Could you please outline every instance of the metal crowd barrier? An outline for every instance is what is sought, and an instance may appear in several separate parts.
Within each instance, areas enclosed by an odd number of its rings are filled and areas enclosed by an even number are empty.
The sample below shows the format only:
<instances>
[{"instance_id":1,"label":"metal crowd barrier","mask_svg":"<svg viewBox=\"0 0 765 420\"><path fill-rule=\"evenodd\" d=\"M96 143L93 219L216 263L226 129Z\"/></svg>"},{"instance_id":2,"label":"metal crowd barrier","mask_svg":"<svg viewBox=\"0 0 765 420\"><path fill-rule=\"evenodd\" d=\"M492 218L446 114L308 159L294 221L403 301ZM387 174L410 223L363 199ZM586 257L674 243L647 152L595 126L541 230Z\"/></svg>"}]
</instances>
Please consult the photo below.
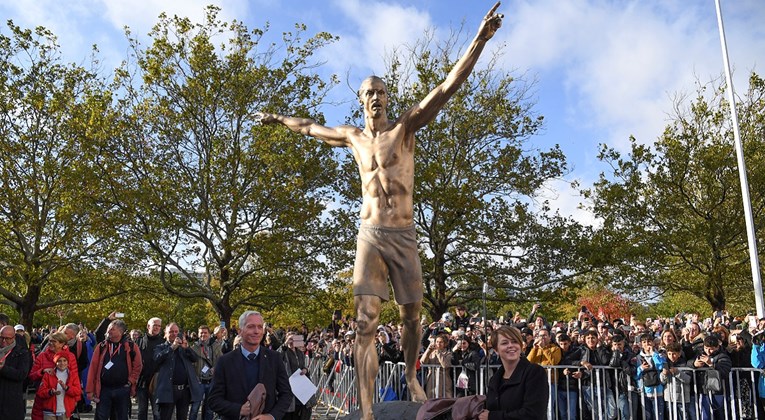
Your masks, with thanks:
<instances>
[{"instance_id":1,"label":"metal crowd barrier","mask_svg":"<svg viewBox=\"0 0 765 420\"><path fill-rule=\"evenodd\" d=\"M587 371L580 366L558 366L543 366L548 372L548 385L551 391L548 403L548 420L596 419L601 420L641 420L645 418L676 420L700 420L714 417L708 407L710 401L716 412L724 418L733 420L746 419L763 420L757 408L763 401L757 397L757 380L764 370L752 368L733 368L718 396L704 391L702 384L698 383L696 374L706 369L677 368L680 373L687 373L690 381L684 385L679 378L680 374L672 376L666 386L677 387L679 397L666 399L663 403L642 393L642 388L632 380L626 381L627 388L618 387L619 375L626 375L621 369L602 366L597 366L587 373L586 378L569 380L561 373L567 368L572 371ZM349 366L337 363L329 373L322 372L324 360L316 358L311 361L309 368L311 378L317 385L317 399L320 403L313 411L325 414L335 412L337 418L359 409L358 403L355 370ZM451 368L451 384L442 383L442 366L422 364L417 377L429 397L440 398L448 394L447 386L453 396L476 394L485 395L487 381L500 365L482 366L476 372L474 390L457 388L456 381L463 368L459 365ZM381 363L376 380L374 402L385 400L409 400L404 374L405 364ZM427 373L431 373L435 376L434 389L427 390Z\"/></svg>"}]
</instances>

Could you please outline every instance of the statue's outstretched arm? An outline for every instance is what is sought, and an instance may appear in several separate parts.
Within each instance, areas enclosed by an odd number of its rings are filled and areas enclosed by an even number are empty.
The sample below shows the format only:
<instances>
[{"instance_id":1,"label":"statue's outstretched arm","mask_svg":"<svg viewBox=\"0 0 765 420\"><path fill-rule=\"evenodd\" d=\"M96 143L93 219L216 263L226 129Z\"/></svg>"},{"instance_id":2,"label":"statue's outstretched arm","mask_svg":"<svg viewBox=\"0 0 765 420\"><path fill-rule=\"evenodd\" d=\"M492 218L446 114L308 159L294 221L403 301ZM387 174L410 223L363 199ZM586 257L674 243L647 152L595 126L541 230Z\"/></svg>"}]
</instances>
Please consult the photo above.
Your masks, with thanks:
<instances>
[{"instance_id":1,"label":"statue's outstretched arm","mask_svg":"<svg viewBox=\"0 0 765 420\"><path fill-rule=\"evenodd\" d=\"M257 112L254 117L256 122L262 124L271 124L278 123L283 125L293 131L301 134L319 139L332 146L350 146L349 135L349 130L354 128L349 126L328 127L318 124L313 119L291 117L275 114Z\"/></svg>"}]
</instances>

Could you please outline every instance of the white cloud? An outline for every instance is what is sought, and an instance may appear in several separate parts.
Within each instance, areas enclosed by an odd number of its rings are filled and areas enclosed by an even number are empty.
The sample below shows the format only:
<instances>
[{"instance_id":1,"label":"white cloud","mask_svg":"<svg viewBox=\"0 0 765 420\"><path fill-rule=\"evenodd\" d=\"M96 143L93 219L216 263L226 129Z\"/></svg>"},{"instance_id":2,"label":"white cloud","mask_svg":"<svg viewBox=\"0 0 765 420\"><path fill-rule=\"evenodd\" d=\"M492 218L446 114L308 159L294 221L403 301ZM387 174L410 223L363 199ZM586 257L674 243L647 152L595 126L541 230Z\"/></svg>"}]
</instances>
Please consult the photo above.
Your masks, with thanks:
<instances>
[{"instance_id":1,"label":"white cloud","mask_svg":"<svg viewBox=\"0 0 765 420\"><path fill-rule=\"evenodd\" d=\"M146 35L157 22L158 16L164 12L169 17L177 16L182 17L187 17L193 22L204 22L206 6L212 4L222 8L217 18L227 22L232 20L238 16L244 16L247 11L247 2L243 0L170 0L157 1L153 0L133 0L129 1L107 0L101 0L104 10L104 17L116 28L121 30L126 25L130 27L133 32L141 36Z\"/></svg>"},{"instance_id":2,"label":"white cloud","mask_svg":"<svg viewBox=\"0 0 765 420\"><path fill-rule=\"evenodd\" d=\"M548 1L527 1L518 5L516 12L510 12L512 29L503 35L511 51L507 56L508 64L540 72L543 83L551 83L551 78L558 78L570 101L564 105L570 118L565 124L584 126L601 133L601 140L624 147L630 134L634 134L640 142L653 142L667 122L666 115L671 109L671 96L677 92L692 92L696 76L703 81L721 75L722 65L715 11L712 3L704 4L634 2L630 3L593 1L560 2ZM765 54L765 37L760 26L737 24L735 30L727 30L732 51L741 51L737 63L748 63L738 66L737 89L745 89L746 74L752 67L755 59ZM748 3L740 7L746 9L747 13L734 9L736 22L746 15L746 20L755 21L752 15L763 17L763 8ZM752 35L759 37L758 46L753 48Z\"/></svg>"},{"instance_id":3,"label":"white cloud","mask_svg":"<svg viewBox=\"0 0 765 420\"><path fill-rule=\"evenodd\" d=\"M380 2L369 3L356 0L338 0L333 3L333 13L343 14L335 18L335 22L342 19L342 31L328 29L335 35L339 35L341 40L319 53L326 58L332 71L343 74L350 69L359 80L371 73L380 74L384 72L385 59L396 48L407 45L412 45L417 40L422 38L426 30L434 27L431 17L427 12L412 6L408 7Z\"/></svg>"}]
</instances>

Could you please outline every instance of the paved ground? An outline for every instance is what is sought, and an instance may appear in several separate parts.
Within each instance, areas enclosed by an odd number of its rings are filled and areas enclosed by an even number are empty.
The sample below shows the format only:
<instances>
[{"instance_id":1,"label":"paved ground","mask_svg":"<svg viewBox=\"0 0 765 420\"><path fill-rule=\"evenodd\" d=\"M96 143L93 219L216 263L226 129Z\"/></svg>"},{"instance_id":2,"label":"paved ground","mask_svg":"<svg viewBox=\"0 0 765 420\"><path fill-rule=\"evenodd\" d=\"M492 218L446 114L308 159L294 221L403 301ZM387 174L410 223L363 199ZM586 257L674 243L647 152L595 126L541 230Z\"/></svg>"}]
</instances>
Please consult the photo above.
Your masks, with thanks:
<instances>
[{"instance_id":1,"label":"paved ground","mask_svg":"<svg viewBox=\"0 0 765 420\"><path fill-rule=\"evenodd\" d=\"M330 411L328 414L326 408L319 406L314 409L314 415L312 416L312 420L326 420L335 419L336 412ZM34 394L27 394L27 412L26 419L30 420L32 402L34 398ZM79 415L80 419L85 420L93 420L94 416L92 412L90 413L82 413ZM132 408L133 414L129 419L136 419L137 406L135 400Z\"/></svg>"}]
</instances>

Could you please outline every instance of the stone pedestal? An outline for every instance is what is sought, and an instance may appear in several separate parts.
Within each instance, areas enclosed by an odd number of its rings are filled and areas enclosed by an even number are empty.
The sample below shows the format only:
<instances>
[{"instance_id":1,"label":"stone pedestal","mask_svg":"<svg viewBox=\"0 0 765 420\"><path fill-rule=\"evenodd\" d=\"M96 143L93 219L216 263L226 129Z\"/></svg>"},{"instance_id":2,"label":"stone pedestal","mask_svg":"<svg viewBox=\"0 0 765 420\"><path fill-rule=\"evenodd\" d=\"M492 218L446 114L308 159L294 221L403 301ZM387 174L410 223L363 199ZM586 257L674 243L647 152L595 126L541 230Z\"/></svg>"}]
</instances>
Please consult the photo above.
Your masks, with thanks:
<instances>
[{"instance_id":1,"label":"stone pedestal","mask_svg":"<svg viewBox=\"0 0 765 420\"><path fill-rule=\"evenodd\" d=\"M407 401L390 401L386 402L381 402L373 405L373 412L376 420L412 420L416 419L417 412L422 405L422 403ZM361 413L359 410L341 418L345 420L361 420Z\"/></svg>"}]
</instances>

